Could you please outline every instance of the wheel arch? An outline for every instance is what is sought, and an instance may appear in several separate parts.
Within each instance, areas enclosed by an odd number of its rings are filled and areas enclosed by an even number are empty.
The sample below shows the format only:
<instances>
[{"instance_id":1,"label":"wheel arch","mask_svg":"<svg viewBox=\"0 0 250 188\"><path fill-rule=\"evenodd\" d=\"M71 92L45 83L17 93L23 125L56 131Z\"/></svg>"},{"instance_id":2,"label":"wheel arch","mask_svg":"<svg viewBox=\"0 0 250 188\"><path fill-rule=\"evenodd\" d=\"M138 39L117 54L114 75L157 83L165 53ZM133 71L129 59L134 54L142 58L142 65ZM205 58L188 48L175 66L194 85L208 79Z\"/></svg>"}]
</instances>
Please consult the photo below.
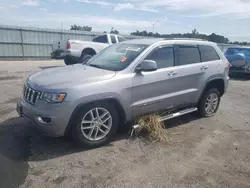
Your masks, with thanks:
<instances>
[{"instance_id":1,"label":"wheel arch","mask_svg":"<svg viewBox=\"0 0 250 188\"><path fill-rule=\"evenodd\" d=\"M69 122L65 131L65 135L68 135L71 129L72 125L74 125L74 120L75 120L77 116L79 111L85 106L91 104L103 102L105 102L113 104L117 111L119 116L119 121L120 125L119 126L122 124L124 124L128 121L125 110L124 109L120 101L117 99L113 97L106 97L108 98L104 98L92 101L85 102L78 104L76 108L74 110L70 118Z\"/></svg>"},{"instance_id":2,"label":"wheel arch","mask_svg":"<svg viewBox=\"0 0 250 188\"><path fill-rule=\"evenodd\" d=\"M95 49L91 47L86 47L82 50L81 57L82 57L84 53L91 55L92 55L92 56L97 54Z\"/></svg>"},{"instance_id":3,"label":"wheel arch","mask_svg":"<svg viewBox=\"0 0 250 188\"><path fill-rule=\"evenodd\" d=\"M217 79L213 79L207 82L206 86L205 86L201 95L199 99L199 101L207 90L213 88L217 88L219 90L220 94L220 96L223 96L225 92L225 83L223 79L221 78L215 78Z\"/></svg>"}]
</instances>

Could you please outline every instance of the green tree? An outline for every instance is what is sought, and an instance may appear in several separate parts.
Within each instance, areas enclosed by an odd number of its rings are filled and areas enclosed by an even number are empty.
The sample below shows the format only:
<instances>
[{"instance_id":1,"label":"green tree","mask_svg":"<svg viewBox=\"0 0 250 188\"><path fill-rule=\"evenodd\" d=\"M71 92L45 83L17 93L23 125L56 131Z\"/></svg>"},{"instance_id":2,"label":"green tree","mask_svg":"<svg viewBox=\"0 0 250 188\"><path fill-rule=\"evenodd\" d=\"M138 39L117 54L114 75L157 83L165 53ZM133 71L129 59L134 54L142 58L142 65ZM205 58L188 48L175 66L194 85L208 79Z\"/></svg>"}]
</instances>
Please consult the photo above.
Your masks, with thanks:
<instances>
[{"instance_id":1,"label":"green tree","mask_svg":"<svg viewBox=\"0 0 250 188\"><path fill-rule=\"evenodd\" d=\"M112 26L110 33L113 34L119 34L119 31L118 30L114 30L114 28Z\"/></svg>"},{"instance_id":2,"label":"green tree","mask_svg":"<svg viewBox=\"0 0 250 188\"><path fill-rule=\"evenodd\" d=\"M196 29L194 29L190 32L192 33L177 33L167 34L163 34L148 32L144 30L145 31L136 31L131 33L131 35L144 36L168 38L198 38L211 41L218 43L229 43L229 39L223 36L213 33L210 35L203 34L199 33Z\"/></svg>"},{"instance_id":3,"label":"green tree","mask_svg":"<svg viewBox=\"0 0 250 188\"><path fill-rule=\"evenodd\" d=\"M70 30L74 30L87 31L92 31L92 27L86 26L72 25L71 26Z\"/></svg>"}]
</instances>

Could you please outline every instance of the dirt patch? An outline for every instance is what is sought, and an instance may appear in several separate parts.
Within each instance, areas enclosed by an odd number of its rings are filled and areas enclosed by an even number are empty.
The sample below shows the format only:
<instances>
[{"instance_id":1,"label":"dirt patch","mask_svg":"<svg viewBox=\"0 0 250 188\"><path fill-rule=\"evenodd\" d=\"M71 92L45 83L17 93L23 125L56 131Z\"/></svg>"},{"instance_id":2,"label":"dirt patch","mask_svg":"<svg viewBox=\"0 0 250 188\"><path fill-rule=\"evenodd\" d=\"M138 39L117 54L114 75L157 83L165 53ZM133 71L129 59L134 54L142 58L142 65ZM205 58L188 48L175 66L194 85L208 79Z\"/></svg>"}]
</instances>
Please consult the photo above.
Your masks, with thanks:
<instances>
[{"instance_id":1,"label":"dirt patch","mask_svg":"<svg viewBox=\"0 0 250 188\"><path fill-rule=\"evenodd\" d=\"M16 97L12 98L4 102L5 104L16 103L18 102L19 98L20 97Z\"/></svg>"},{"instance_id":2,"label":"dirt patch","mask_svg":"<svg viewBox=\"0 0 250 188\"><path fill-rule=\"evenodd\" d=\"M59 177L53 180L54 183L56 184L60 184L66 179L68 178L65 176L61 176L63 177Z\"/></svg>"},{"instance_id":3,"label":"dirt patch","mask_svg":"<svg viewBox=\"0 0 250 188\"><path fill-rule=\"evenodd\" d=\"M166 122L167 128L170 138L170 142L165 144L159 143L149 143L137 138L129 141L127 132L122 135L117 135L116 139L108 145L100 148L89 150L84 150L75 147L74 143L69 138L52 138L44 136L36 131L32 131L33 124L28 125L24 119L6 119L11 117L0 114L0 139L0 177L1 187L20 187L27 188L62 187L77 188L81 187L88 188L115 188L120 187L125 188L174 187L186 187L199 188L204 187L250 188L250 152L249 148L250 142L250 110L249 106L250 94L250 80L232 80L229 84L228 90L222 98L220 106L216 116L209 118L198 118L195 113L183 116ZM30 73L20 74L16 73L28 70L38 71L42 66L64 66L63 62L40 61L32 62L27 61L19 63L0 62L1 71L13 70L12 74L18 76L22 75L25 77ZM5 114L13 110L9 108L21 94L16 89L22 90L21 80L15 80L7 87L3 86L0 90L0 94L7 96L0 99L1 108L6 109Z\"/></svg>"},{"instance_id":4,"label":"dirt patch","mask_svg":"<svg viewBox=\"0 0 250 188\"><path fill-rule=\"evenodd\" d=\"M0 108L0 116L3 116L12 112L15 111L15 108L11 107L6 108L8 109L1 110Z\"/></svg>"},{"instance_id":5,"label":"dirt patch","mask_svg":"<svg viewBox=\"0 0 250 188\"><path fill-rule=\"evenodd\" d=\"M13 80L17 80L23 77L15 76L1 76L0 79L0 81Z\"/></svg>"}]
</instances>

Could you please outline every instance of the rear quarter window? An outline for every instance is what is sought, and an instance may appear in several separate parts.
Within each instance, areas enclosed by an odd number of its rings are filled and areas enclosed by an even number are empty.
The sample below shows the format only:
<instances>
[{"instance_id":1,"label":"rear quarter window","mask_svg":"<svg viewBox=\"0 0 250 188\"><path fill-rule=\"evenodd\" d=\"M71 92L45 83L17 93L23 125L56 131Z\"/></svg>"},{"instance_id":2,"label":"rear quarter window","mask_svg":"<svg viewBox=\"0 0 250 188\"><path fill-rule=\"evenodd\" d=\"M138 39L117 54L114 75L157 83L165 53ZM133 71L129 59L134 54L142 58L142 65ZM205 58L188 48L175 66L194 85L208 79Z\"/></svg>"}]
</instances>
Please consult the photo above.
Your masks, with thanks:
<instances>
[{"instance_id":1,"label":"rear quarter window","mask_svg":"<svg viewBox=\"0 0 250 188\"><path fill-rule=\"evenodd\" d=\"M212 46L200 45L199 44L199 48L201 57L201 61L203 62L212 61L219 60L220 58L216 51Z\"/></svg>"}]
</instances>

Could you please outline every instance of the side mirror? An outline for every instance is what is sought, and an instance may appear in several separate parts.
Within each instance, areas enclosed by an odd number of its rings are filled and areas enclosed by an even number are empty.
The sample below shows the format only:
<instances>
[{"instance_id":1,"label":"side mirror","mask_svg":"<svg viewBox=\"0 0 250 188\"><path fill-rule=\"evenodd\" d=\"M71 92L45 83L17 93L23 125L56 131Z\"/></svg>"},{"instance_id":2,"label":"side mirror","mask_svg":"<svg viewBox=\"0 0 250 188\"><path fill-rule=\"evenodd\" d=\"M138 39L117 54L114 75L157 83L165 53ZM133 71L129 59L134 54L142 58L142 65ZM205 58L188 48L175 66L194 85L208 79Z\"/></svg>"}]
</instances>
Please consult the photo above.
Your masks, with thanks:
<instances>
[{"instance_id":1,"label":"side mirror","mask_svg":"<svg viewBox=\"0 0 250 188\"><path fill-rule=\"evenodd\" d=\"M139 72L149 72L157 70L157 65L155 61L151 60L144 60L140 65L140 66L136 68L136 71Z\"/></svg>"}]
</instances>

